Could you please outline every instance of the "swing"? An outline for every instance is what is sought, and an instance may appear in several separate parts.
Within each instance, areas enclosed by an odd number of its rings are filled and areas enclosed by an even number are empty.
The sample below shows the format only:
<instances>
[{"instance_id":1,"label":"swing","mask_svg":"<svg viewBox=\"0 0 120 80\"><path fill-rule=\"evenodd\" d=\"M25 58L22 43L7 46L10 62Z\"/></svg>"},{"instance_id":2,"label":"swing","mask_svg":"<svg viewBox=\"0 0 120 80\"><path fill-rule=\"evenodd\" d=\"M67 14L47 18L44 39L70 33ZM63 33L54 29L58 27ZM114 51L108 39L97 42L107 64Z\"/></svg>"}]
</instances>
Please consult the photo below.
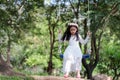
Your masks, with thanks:
<instances>
[{"instance_id":1,"label":"swing","mask_svg":"<svg viewBox=\"0 0 120 80\"><path fill-rule=\"evenodd\" d=\"M91 49L86 51L88 52L82 56L83 59L90 58L91 50ZM63 59L64 56L63 55L61 52L61 44L59 47L59 53L60 51L59 57Z\"/></svg>"},{"instance_id":2,"label":"swing","mask_svg":"<svg viewBox=\"0 0 120 80\"><path fill-rule=\"evenodd\" d=\"M84 59L90 58L91 50L91 49L90 47L87 51L88 52L81 57ZM89 32L90 30L90 26L89 28L90 24L89 13L89 0L88 1L88 21L87 24ZM63 59L64 55L63 57L63 53L61 53L61 49L62 47L60 42L59 44L59 48L58 52L60 53L59 56L59 57ZM60 14L60 2L59 4L59 10L57 18L59 18Z\"/></svg>"},{"instance_id":3,"label":"swing","mask_svg":"<svg viewBox=\"0 0 120 80\"><path fill-rule=\"evenodd\" d=\"M82 57L83 59L90 58L90 54L88 52L86 55L85 53ZM63 59L63 57L64 57L62 53L61 52L59 56L61 56L59 57Z\"/></svg>"}]
</instances>

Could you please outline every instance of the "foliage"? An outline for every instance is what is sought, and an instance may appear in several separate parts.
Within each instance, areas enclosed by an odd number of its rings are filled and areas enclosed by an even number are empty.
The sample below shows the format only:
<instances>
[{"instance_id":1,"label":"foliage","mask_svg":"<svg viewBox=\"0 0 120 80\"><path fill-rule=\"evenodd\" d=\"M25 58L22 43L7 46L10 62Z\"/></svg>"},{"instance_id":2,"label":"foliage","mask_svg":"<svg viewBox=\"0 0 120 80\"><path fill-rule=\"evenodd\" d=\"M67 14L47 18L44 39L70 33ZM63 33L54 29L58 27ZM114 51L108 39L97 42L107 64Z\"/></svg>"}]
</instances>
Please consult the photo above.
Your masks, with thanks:
<instances>
[{"instance_id":1,"label":"foliage","mask_svg":"<svg viewBox=\"0 0 120 80\"><path fill-rule=\"evenodd\" d=\"M0 76L0 80L35 80L29 77L24 77L12 76Z\"/></svg>"},{"instance_id":2,"label":"foliage","mask_svg":"<svg viewBox=\"0 0 120 80\"><path fill-rule=\"evenodd\" d=\"M113 78L114 80L118 80L118 78L120 74L119 71L120 73L120 67L119 69L120 65L120 62L119 64L120 58L120 53L119 55L120 51L120 47L119 44L120 46L119 40L115 41L113 40L115 40L115 36L112 36L110 41L106 40L107 41L103 41L102 49L101 50L100 61L97 67L98 67L99 72L102 73L107 74L113 76Z\"/></svg>"},{"instance_id":3,"label":"foliage","mask_svg":"<svg viewBox=\"0 0 120 80\"><path fill-rule=\"evenodd\" d=\"M26 60L26 64L27 64L31 67L36 65L40 65L44 67L47 67L47 63L48 59L47 61L48 57L46 56L44 56L39 54L35 55L36 54L29 56L28 60L27 58Z\"/></svg>"},{"instance_id":4,"label":"foliage","mask_svg":"<svg viewBox=\"0 0 120 80\"><path fill-rule=\"evenodd\" d=\"M12 65L18 69L22 69L31 68L36 66L40 66L42 69L46 69L48 62L50 54L50 45L49 26L53 31L55 35L55 42L54 46L52 50L53 52L52 59L53 65L53 69L61 69L62 64L62 60L59 57L58 48L59 44L57 42L58 29L62 29L64 33L64 31L66 27L65 26L68 22L72 21L75 17L75 15L70 4L69 1L71 1L73 5L73 6L77 7L76 3L77 4L79 0L61 0L65 2L61 2L60 7L61 11L59 15L59 7L58 3L60 0L54 0L56 4L44 5L44 0L26 0L28 1L22 0L23 1L15 0L16 1L11 0L3 1L5 0L0 0L0 50L5 58L6 52L6 50L8 46L8 39L10 36L11 44L11 53L10 58ZM100 38L99 33L103 31L104 35L102 37L102 41L99 42L101 43L100 50L100 61L97 67L98 71L101 73L105 73L107 74L116 76L115 69L116 68L118 72L117 71L117 75L120 71L119 69L120 63L119 65L120 58L120 54L119 56L120 50L119 44L120 34L120 22L119 24L120 18L120 6L116 6L119 5L119 0L93 0L97 2L90 2L90 16L91 22L90 28L93 33L95 38L96 38L96 45L98 45L98 39ZM87 13L88 8L86 0L80 0L80 10L79 14L86 16L88 15L88 11ZM80 29L85 28L82 26L80 26ZM53 26L56 28L53 30ZM64 3L66 2L69 3L69 4ZM20 78L16 78L14 79L19 79ZM57 21L58 19L58 23L56 23ZM64 51L64 49L61 50ZM15 78L11 77L13 78L11 80ZM109 34L111 35L106 35Z\"/></svg>"}]
</instances>

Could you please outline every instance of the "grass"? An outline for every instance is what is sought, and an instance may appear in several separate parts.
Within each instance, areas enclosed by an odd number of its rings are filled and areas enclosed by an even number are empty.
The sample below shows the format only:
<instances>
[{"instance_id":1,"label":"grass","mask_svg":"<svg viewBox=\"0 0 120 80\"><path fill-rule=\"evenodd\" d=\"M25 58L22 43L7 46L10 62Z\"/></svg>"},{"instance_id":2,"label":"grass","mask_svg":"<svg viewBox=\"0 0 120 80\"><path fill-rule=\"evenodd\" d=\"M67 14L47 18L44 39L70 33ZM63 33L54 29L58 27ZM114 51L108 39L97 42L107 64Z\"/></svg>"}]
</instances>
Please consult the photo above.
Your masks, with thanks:
<instances>
[{"instance_id":1,"label":"grass","mask_svg":"<svg viewBox=\"0 0 120 80\"><path fill-rule=\"evenodd\" d=\"M4 76L0 75L0 80L35 80L33 78L29 77L25 77L13 76Z\"/></svg>"}]
</instances>

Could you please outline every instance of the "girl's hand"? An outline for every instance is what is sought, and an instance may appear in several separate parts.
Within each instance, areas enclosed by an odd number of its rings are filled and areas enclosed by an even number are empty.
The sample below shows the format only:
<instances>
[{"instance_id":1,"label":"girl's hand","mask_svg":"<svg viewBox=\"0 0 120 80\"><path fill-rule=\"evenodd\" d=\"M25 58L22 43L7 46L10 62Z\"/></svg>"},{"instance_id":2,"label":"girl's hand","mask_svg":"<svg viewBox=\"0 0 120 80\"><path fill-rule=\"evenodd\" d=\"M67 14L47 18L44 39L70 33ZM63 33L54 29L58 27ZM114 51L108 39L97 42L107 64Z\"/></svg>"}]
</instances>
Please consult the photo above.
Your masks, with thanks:
<instances>
[{"instance_id":1,"label":"girl's hand","mask_svg":"<svg viewBox=\"0 0 120 80\"><path fill-rule=\"evenodd\" d=\"M59 33L62 33L62 30L59 30Z\"/></svg>"},{"instance_id":2,"label":"girl's hand","mask_svg":"<svg viewBox=\"0 0 120 80\"><path fill-rule=\"evenodd\" d=\"M88 30L87 35L90 37L92 33L89 31Z\"/></svg>"}]
</instances>

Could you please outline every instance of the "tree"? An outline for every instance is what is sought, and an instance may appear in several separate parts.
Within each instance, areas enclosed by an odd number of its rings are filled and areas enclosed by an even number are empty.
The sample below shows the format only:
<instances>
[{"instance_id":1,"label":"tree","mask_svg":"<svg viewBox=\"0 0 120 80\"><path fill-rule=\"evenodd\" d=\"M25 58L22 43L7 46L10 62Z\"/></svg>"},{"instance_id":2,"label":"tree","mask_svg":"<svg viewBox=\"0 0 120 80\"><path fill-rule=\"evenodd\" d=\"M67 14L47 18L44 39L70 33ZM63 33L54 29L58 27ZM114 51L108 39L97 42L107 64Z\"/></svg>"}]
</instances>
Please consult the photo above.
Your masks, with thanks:
<instances>
[{"instance_id":1,"label":"tree","mask_svg":"<svg viewBox=\"0 0 120 80\"><path fill-rule=\"evenodd\" d=\"M110 8L110 11L108 7L109 7L109 3L107 3L103 1L98 1L97 4L91 7L94 12L95 13L89 15L93 15L91 17L91 25L92 37L91 41L92 53L91 57L90 62L88 65L84 59L83 63L84 61L84 65L87 71L88 77L89 78L91 79L92 77L92 75L91 75L94 69L97 65L99 60L100 55L98 54L100 54L100 50L101 44L102 35L104 32L105 27L108 27L105 25L109 24L108 20L110 20L111 15L117 14L115 13L119 11L117 10L114 12L114 9L117 9L118 5L120 3L112 4L112 8ZM99 6L101 3L101 9ZM103 7L107 7L105 8L103 10ZM94 3L96 3L95 1Z\"/></svg>"},{"instance_id":2,"label":"tree","mask_svg":"<svg viewBox=\"0 0 120 80\"><path fill-rule=\"evenodd\" d=\"M24 9L26 9L26 5L24 4L27 2L23 1L19 2L20 1L1 1L0 4L1 5L0 8L1 14L0 12L1 21L0 25L1 27L0 34L1 38L0 39L1 43L0 44L1 44L0 51L0 72L1 74L12 75L18 75L16 74L20 75L20 74L13 71L12 68L13 68L11 63L10 60L11 52L11 48L13 43L17 43L19 42L18 39L22 38L23 34L22 34L25 30L27 28L30 28L25 25L27 25L27 24L23 22L31 21L28 18L28 14L27 16L25 11L24 13ZM6 55L6 60L4 56L4 55ZM27 27L25 28L24 28L25 26Z\"/></svg>"},{"instance_id":3,"label":"tree","mask_svg":"<svg viewBox=\"0 0 120 80\"><path fill-rule=\"evenodd\" d=\"M47 7L46 12L46 19L48 22L48 27L50 38L50 54L48 64L47 72L50 74L52 73L53 65L52 58L53 54L54 44L56 41L55 37L56 39L55 34L55 29L57 25L59 20L56 15L57 15L56 9L57 7L57 5L50 5L49 8L46 6Z\"/></svg>"}]
</instances>

